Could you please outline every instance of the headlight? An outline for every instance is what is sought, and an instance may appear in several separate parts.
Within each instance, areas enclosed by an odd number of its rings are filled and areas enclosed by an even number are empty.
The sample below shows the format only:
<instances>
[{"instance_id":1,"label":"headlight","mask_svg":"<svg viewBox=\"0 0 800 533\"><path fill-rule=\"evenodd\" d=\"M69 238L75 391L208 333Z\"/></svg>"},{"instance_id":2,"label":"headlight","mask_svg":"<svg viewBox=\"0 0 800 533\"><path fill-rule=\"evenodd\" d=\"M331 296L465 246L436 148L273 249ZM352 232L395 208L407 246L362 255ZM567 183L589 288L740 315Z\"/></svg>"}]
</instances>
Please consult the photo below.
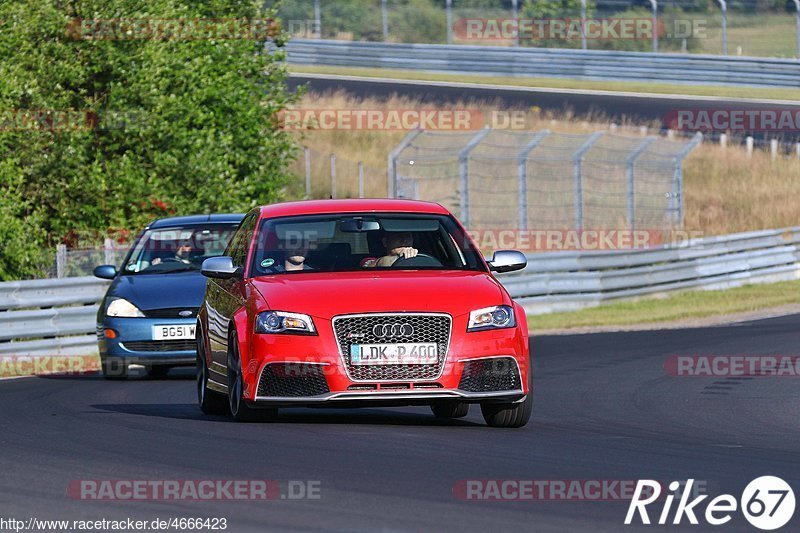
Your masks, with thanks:
<instances>
[{"instance_id":1,"label":"headlight","mask_svg":"<svg viewBox=\"0 0 800 533\"><path fill-rule=\"evenodd\" d=\"M305 334L315 334L315 328L311 317L305 314L301 314L278 311L266 311L259 314L256 319L255 328L255 333L282 333Z\"/></svg>"},{"instance_id":2,"label":"headlight","mask_svg":"<svg viewBox=\"0 0 800 533\"><path fill-rule=\"evenodd\" d=\"M110 298L107 304L106 311L106 316L111 317L121 317L140 318L144 318L144 314L137 307L127 300L122 298Z\"/></svg>"},{"instance_id":3,"label":"headlight","mask_svg":"<svg viewBox=\"0 0 800 533\"><path fill-rule=\"evenodd\" d=\"M467 331L479 331L491 329L499 329L515 327L516 325L513 308L509 306L494 306L475 310L470 312L469 322Z\"/></svg>"}]
</instances>

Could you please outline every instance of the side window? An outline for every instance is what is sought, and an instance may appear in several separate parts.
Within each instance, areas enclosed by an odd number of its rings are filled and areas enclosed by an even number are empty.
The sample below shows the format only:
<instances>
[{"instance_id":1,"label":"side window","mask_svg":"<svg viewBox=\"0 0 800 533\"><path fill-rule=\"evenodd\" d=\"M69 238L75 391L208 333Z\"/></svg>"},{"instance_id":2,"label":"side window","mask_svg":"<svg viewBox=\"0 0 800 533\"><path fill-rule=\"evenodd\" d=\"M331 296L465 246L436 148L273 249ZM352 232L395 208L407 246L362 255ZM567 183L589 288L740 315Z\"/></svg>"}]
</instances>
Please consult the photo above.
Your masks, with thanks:
<instances>
[{"instance_id":1,"label":"side window","mask_svg":"<svg viewBox=\"0 0 800 533\"><path fill-rule=\"evenodd\" d=\"M258 213L252 212L245 217L236 233L233 237L226 253L232 258L234 266L239 267L243 267L251 237L254 229Z\"/></svg>"}]
</instances>

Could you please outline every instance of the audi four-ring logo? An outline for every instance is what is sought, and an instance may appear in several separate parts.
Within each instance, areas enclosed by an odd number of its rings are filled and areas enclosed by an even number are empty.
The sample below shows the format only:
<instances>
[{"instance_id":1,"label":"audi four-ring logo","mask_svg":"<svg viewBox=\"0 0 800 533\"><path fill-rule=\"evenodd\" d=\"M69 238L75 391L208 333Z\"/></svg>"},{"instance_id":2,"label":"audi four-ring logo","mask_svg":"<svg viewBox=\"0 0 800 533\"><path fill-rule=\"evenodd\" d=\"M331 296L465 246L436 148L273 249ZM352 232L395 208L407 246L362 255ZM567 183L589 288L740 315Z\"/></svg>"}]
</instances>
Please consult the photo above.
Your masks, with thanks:
<instances>
[{"instance_id":1,"label":"audi four-ring logo","mask_svg":"<svg viewBox=\"0 0 800 533\"><path fill-rule=\"evenodd\" d=\"M378 324L373 327L372 330L373 335L378 338L391 337L409 337L414 334L414 327L407 323L394 323L392 324Z\"/></svg>"}]
</instances>

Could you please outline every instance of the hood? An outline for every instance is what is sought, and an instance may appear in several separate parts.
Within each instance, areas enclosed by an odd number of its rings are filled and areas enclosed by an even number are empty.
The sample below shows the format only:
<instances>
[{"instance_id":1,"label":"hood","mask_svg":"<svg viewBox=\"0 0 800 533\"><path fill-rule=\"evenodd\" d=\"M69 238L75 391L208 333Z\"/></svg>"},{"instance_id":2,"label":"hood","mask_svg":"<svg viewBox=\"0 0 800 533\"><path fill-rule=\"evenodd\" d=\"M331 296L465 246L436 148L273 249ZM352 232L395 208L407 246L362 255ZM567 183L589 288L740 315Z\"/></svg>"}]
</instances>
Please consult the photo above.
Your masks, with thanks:
<instances>
[{"instance_id":1,"label":"hood","mask_svg":"<svg viewBox=\"0 0 800 533\"><path fill-rule=\"evenodd\" d=\"M144 311L158 309L183 307L188 308L198 308L201 304L205 289L206 279L198 270L188 272L177 272L169 274L154 274L122 275L117 278L109 290L107 296L121 297L126 299Z\"/></svg>"},{"instance_id":2,"label":"hood","mask_svg":"<svg viewBox=\"0 0 800 533\"><path fill-rule=\"evenodd\" d=\"M383 271L377 273L359 272L281 274L255 278L252 283L265 299L270 309L302 313L325 319L341 314L373 312L444 312L457 316L482 307L508 303L500 284L488 273L469 271L433 271L399 272Z\"/></svg>"}]
</instances>

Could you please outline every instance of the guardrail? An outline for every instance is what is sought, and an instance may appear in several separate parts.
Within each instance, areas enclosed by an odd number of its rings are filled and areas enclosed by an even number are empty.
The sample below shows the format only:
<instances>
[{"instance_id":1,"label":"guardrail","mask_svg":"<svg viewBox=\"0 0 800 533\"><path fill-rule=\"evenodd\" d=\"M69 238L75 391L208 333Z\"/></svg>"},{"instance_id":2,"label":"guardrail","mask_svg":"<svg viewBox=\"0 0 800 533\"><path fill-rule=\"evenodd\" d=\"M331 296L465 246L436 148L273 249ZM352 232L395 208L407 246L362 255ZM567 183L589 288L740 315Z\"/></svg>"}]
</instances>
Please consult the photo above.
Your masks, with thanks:
<instances>
[{"instance_id":1,"label":"guardrail","mask_svg":"<svg viewBox=\"0 0 800 533\"><path fill-rule=\"evenodd\" d=\"M287 46L287 59L291 64L406 69L433 72L515 77L550 77L589 80L626 80L708 85L800 88L800 61L789 59L719 56L709 55L558 49L461 45L403 44L312 39L292 39Z\"/></svg>"},{"instance_id":2,"label":"guardrail","mask_svg":"<svg viewBox=\"0 0 800 533\"><path fill-rule=\"evenodd\" d=\"M21 281L0 283L0 355L81 355L96 353L95 319L99 302L105 293L109 283L93 277L70 278Z\"/></svg>"},{"instance_id":3,"label":"guardrail","mask_svg":"<svg viewBox=\"0 0 800 533\"><path fill-rule=\"evenodd\" d=\"M685 289L720 289L752 283L770 282L800 278L800 226L786 229L750 232L693 240L675 247L668 246L639 250L584 252L547 252L528 255L529 264L523 271L497 276L514 298L522 304L530 315L595 306L606 301ZM0 283L0 355L83 355L96 352L95 313L109 283L92 277L81 277Z\"/></svg>"},{"instance_id":4,"label":"guardrail","mask_svg":"<svg viewBox=\"0 0 800 533\"><path fill-rule=\"evenodd\" d=\"M498 276L514 298L524 306L530 315L595 306L607 301L685 289L722 289L752 283L781 281L800 278L800 226L786 229L751 232L694 240L683 245L637 250L586 252L550 252L530 255L528 267L520 272Z\"/></svg>"}]
</instances>

